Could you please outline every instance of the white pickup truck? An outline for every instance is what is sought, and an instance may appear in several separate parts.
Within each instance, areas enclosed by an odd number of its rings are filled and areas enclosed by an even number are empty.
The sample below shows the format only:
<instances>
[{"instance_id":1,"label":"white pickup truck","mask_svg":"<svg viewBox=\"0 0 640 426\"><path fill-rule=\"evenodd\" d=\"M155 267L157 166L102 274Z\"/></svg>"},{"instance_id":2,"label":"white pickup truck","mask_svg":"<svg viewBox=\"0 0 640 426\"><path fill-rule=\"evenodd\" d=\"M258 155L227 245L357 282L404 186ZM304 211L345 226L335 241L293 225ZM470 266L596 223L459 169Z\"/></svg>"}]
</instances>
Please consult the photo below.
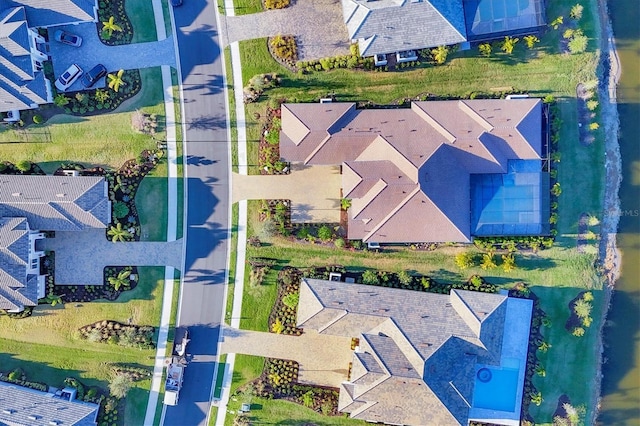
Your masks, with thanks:
<instances>
[{"instance_id":1,"label":"white pickup truck","mask_svg":"<svg viewBox=\"0 0 640 426\"><path fill-rule=\"evenodd\" d=\"M184 374L187 364L186 351L186 347L189 341L189 333L187 327L178 327L176 331L172 356L167 365L167 373L165 385L164 405L178 405L179 393L183 383Z\"/></svg>"}]
</instances>

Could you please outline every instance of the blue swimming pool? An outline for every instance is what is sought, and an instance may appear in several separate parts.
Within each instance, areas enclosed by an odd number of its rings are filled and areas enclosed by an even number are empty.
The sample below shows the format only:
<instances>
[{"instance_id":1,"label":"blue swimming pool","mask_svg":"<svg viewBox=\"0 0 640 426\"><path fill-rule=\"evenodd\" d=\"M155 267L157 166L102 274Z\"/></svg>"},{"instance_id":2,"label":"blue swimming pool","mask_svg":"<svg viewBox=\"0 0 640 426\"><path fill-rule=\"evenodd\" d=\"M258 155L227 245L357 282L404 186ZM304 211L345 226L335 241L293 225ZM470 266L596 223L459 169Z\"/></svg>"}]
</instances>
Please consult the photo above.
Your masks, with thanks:
<instances>
[{"instance_id":1,"label":"blue swimming pool","mask_svg":"<svg viewBox=\"0 0 640 426\"><path fill-rule=\"evenodd\" d=\"M473 399L473 407L502 411L511 412L515 410L519 370L510 368L500 368L482 367L477 373L475 383Z\"/></svg>"}]
</instances>

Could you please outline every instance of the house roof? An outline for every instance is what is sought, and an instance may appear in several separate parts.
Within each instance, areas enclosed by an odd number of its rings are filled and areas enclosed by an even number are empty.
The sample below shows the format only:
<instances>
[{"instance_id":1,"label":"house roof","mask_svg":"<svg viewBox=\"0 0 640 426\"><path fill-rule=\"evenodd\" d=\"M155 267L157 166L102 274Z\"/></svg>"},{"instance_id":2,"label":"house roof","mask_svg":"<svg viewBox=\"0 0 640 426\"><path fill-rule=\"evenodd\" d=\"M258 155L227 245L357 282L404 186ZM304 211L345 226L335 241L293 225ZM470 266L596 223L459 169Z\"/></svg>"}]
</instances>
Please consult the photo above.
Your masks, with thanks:
<instances>
[{"instance_id":1,"label":"house roof","mask_svg":"<svg viewBox=\"0 0 640 426\"><path fill-rule=\"evenodd\" d=\"M107 191L107 182L101 177L75 176L42 176L2 175L0 179L0 217L23 217L27 219L31 228L41 230L80 230L88 228L106 228L111 219L111 209Z\"/></svg>"},{"instance_id":2,"label":"house roof","mask_svg":"<svg viewBox=\"0 0 640 426\"><path fill-rule=\"evenodd\" d=\"M471 202L470 175L506 173L510 159L540 160L542 153L542 108L540 99L520 99L516 100L474 100L414 102L410 108L357 110L354 103L312 104L282 104L281 156L289 161L307 164L343 164L343 196L353 200L349 211L348 238L380 242L469 242L471 238L470 207Z\"/></svg>"},{"instance_id":3,"label":"house roof","mask_svg":"<svg viewBox=\"0 0 640 426\"><path fill-rule=\"evenodd\" d=\"M343 385L340 392L339 409L350 413L351 417L376 422L399 424L439 424L466 423L469 408L465 401L472 400L475 363L499 364L506 311L507 295L454 290L448 295L311 279L304 279L301 284L298 312L298 326L316 330L321 333L360 337L359 350L354 353L350 382Z\"/></svg>"},{"instance_id":4,"label":"house roof","mask_svg":"<svg viewBox=\"0 0 640 426\"><path fill-rule=\"evenodd\" d=\"M359 39L360 55L366 56L459 43L466 40L465 18L461 0L343 0L343 15L350 39Z\"/></svg>"},{"instance_id":5,"label":"house roof","mask_svg":"<svg viewBox=\"0 0 640 426\"><path fill-rule=\"evenodd\" d=\"M97 5L95 0L57 0L53 1L47 0L0 0L0 10L15 7L24 7L26 11L27 17L30 27L45 27L70 24L97 20Z\"/></svg>"},{"instance_id":6,"label":"house roof","mask_svg":"<svg viewBox=\"0 0 640 426\"><path fill-rule=\"evenodd\" d=\"M37 304L37 283L31 282L26 272L29 256L29 228L25 218L0 218L0 309L7 310L22 310L25 305L32 306Z\"/></svg>"},{"instance_id":7,"label":"house roof","mask_svg":"<svg viewBox=\"0 0 640 426\"><path fill-rule=\"evenodd\" d=\"M30 108L34 104L47 102L47 82L42 72L35 72L33 68L29 38L29 31L26 19L25 8L19 7L4 9L0 6L0 112Z\"/></svg>"},{"instance_id":8,"label":"house roof","mask_svg":"<svg viewBox=\"0 0 640 426\"><path fill-rule=\"evenodd\" d=\"M69 401L55 397L53 394L39 391L0 381L0 424L17 425L49 426L54 424L80 426L95 426L99 407L97 404L78 401Z\"/></svg>"}]
</instances>

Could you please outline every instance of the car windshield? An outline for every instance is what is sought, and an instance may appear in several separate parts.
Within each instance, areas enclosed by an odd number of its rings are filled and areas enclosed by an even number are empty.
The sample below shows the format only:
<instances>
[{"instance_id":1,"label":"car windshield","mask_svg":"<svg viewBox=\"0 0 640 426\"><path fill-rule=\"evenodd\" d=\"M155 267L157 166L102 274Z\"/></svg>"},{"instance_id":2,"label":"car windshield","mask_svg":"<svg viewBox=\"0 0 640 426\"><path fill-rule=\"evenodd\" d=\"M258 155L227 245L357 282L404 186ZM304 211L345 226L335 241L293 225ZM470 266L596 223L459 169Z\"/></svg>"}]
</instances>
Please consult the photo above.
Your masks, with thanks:
<instances>
[{"instance_id":1,"label":"car windshield","mask_svg":"<svg viewBox=\"0 0 640 426\"><path fill-rule=\"evenodd\" d=\"M68 72L65 72L61 77L62 79L66 80L72 75Z\"/></svg>"}]
</instances>

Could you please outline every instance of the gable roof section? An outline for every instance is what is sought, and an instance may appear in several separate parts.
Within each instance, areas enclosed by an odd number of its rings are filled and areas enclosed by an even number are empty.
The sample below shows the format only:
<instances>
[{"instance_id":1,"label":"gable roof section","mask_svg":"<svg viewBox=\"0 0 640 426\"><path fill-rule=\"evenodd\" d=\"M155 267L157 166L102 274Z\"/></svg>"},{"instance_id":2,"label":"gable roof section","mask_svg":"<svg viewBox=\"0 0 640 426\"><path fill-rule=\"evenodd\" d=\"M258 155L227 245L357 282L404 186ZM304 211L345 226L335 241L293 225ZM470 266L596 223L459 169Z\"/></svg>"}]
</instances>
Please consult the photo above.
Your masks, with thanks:
<instances>
[{"instance_id":1,"label":"gable roof section","mask_svg":"<svg viewBox=\"0 0 640 426\"><path fill-rule=\"evenodd\" d=\"M22 310L25 305L32 306L37 304L37 286L29 286L26 270L29 257L29 228L25 218L6 218L0 217L0 309L9 310Z\"/></svg>"},{"instance_id":2,"label":"gable roof section","mask_svg":"<svg viewBox=\"0 0 640 426\"><path fill-rule=\"evenodd\" d=\"M440 424L465 423L468 416L466 401L472 401L475 365L479 361L490 364L499 362L508 299L506 295L454 290L447 295L311 279L302 279L300 294L300 306L309 306L307 298L312 297L315 315L322 315L322 311L338 305L344 313L339 322L349 322L351 327L317 329L319 333L359 336L360 343L352 364L352 381L341 385L339 408L353 417L369 421L402 424ZM311 322L300 316L308 317L304 308L298 314L298 325L307 328L314 328ZM358 321L348 321L352 316ZM376 321L367 321L368 316Z\"/></svg>"},{"instance_id":3,"label":"gable roof section","mask_svg":"<svg viewBox=\"0 0 640 426\"><path fill-rule=\"evenodd\" d=\"M378 0L374 1L360 0L343 0L343 10L344 18L350 38L359 40L360 54L364 56L369 56L400 51L433 47L440 45L448 45L466 41L466 34L464 13L461 0L424 0L420 1L402 0Z\"/></svg>"},{"instance_id":4,"label":"gable roof section","mask_svg":"<svg viewBox=\"0 0 640 426\"><path fill-rule=\"evenodd\" d=\"M106 181L101 177L35 176L4 175L0 179L0 217L26 217L32 229L47 230L80 230L88 228L106 228L110 221L111 209L107 193Z\"/></svg>"},{"instance_id":5,"label":"gable roof section","mask_svg":"<svg viewBox=\"0 0 640 426\"><path fill-rule=\"evenodd\" d=\"M69 401L57 398L52 394L23 387L0 381L0 424L17 425L48 426L57 422L62 425L85 426L95 426L99 407L97 404L78 401Z\"/></svg>"},{"instance_id":6,"label":"gable roof section","mask_svg":"<svg viewBox=\"0 0 640 426\"><path fill-rule=\"evenodd\" d=\"M45 27L92 21L97 21L97 2L93 0L0 0L0 10L12 7L17 7L24 6L27 15L27 19L31 27Z\"/></svg>"},{"instance_id":7,"label":"gable roof section","mask_svg":"<svg viewBox=\"0 0 640 426\"><path fill-rule=\"evenodd\" d=\"M520 99L516 100L478 100L415 102L409 108L369 109L355 110L354 104L283 104L281 154L285 160L307 164L343 164L343 196L353 200L349 211L349 238L380 242L469 242L471 238L471 201L470 174L507 174L509 161L513 159L541 159L542 145L542 107L539 99ZM296 145L291 138L300 128L309 129L305 137Z\"/></svg>"}]
</instances>

